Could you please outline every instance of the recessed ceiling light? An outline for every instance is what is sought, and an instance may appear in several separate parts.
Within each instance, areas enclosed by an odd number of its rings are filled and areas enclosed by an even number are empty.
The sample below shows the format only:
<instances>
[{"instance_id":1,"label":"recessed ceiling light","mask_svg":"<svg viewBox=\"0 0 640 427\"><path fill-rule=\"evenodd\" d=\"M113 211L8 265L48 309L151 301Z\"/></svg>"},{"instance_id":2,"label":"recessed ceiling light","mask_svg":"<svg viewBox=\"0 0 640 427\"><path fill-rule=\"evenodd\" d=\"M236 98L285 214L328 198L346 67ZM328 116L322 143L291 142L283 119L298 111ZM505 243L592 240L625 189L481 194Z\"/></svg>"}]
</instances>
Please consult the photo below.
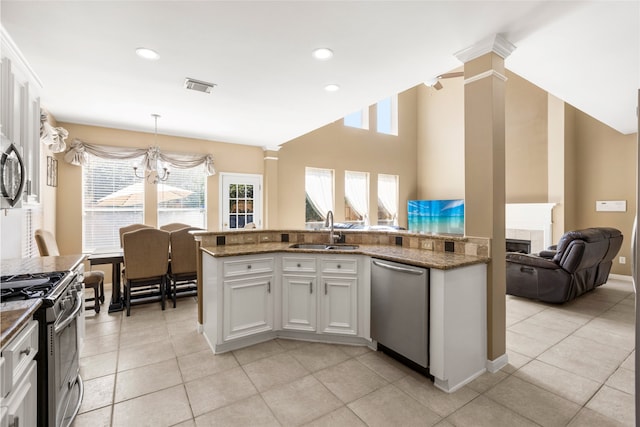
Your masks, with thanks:
<instances>
[{"instance_id":1,"label":"recessed ceiling light","mask_svg":"<svg viewBox=\"0 0 640 427\"><path fill-rule=\"evenodd\" d=\"M339 90L340 88L340 86L336 84L327 84L324 89L329 92L335 92Z\"/></svg>"},{"instance_id":2,"label":"recessed ceiling light","mask_svg":"<svg viewBox=\"0 0 640 427\"><path fill-rule=\"evenodd\" d=\"M319 48L314 50L312 54L314 58L318 59L319 60L326 60L330 59L333 55L333 51L331 49L325 48Z\"/></svg>"},{"instance_id":3,"label":"recessed ceiling light","mask_svg":"<svg viewBox=\"0 0 640 427\"><path fill-rule=\"evenodd\" d=\"M147 48L144 48L140 47L142 48L137 48L135 52L139 57L150 60L155 60L159 59L160 55L155 51L151 49Z\"/></svg>"}]
</instances>

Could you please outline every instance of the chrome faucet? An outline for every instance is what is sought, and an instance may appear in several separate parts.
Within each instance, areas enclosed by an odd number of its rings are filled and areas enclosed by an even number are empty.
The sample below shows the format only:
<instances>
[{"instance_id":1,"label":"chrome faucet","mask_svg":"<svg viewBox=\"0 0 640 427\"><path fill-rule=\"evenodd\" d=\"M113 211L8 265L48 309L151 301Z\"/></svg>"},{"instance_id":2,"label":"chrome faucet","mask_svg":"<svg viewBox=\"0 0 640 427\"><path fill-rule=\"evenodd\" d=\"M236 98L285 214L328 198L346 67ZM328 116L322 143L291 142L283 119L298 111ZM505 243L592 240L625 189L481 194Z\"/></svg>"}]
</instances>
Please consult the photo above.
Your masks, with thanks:
<instances>
[{"instance_id":1,"label":"chrome faucet","mask_svg":"<svg viewBox=\"0 0 640 427\"><path fill-rule=\"evenodd\" d=\"M327 215L324 226L329 228L329 239L328 243L331 245L334 244L337 236L334 235L334 218L333 213L330 209L327 214Z\"/></svg>"}]
</instances>

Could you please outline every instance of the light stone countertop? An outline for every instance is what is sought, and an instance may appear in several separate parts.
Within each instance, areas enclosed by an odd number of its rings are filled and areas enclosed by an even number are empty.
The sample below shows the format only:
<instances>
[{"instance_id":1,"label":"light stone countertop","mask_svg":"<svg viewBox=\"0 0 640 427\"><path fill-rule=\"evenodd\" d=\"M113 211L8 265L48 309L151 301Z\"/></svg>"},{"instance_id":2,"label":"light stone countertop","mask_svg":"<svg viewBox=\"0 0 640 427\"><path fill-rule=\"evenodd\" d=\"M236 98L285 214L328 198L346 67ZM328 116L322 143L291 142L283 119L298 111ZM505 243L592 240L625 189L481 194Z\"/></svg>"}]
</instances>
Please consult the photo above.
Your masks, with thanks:
<instances>
[{"instance_id":1,"label":"light stone countertop","mask_svg":"<svg viewBox=\"0 0 640 427\"><path fill-rule=\"evenodd\" d=\"M32 299L28 300L16 301L0 303L0 347L2 348L15 336L22 330L33 317L33 315L42 303L41 299Z\"/></svg>"},{"instance_id":2,"label":"light stone countertop","mask_svg":"<svg viewBox=\"0 0 640 427\"><path fill-rule=\"evenodd\" d=\"M441 252L419 249L414 249L400 246L382 245L360 245L354 250L341 250L337 249L327 250L289 248L294 243L286 242L272 242L270 243L246 244L210 246L200 248L205 252L215 257L223 257L271 253L276 252L322 254L349 254L364 255L376 258L422 267L446 270L477 264L487 263L491 260L487 257L473 256L448 252Z\"/></svg>"}]
</instances>

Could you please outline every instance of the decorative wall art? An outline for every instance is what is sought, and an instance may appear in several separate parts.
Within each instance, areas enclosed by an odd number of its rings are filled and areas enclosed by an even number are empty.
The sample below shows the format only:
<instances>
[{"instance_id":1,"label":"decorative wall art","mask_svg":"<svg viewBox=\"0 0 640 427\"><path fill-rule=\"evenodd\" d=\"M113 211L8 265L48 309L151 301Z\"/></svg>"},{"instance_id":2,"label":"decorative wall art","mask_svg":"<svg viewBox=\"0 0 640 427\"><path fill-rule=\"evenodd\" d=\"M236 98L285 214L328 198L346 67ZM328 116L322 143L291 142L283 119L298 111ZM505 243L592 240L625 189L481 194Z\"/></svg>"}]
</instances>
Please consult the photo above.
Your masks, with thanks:
<instances>
[{"instance_id":1,"label":"decorative wall art","mask_svg":"<svg viewBox=\"0 0 640 427\"><path fill-rule=\"evenodd\" d=\"M47 156L47 185L53 187L57 187L57 160L51 156Z\"/></svg>"}]
</instances>

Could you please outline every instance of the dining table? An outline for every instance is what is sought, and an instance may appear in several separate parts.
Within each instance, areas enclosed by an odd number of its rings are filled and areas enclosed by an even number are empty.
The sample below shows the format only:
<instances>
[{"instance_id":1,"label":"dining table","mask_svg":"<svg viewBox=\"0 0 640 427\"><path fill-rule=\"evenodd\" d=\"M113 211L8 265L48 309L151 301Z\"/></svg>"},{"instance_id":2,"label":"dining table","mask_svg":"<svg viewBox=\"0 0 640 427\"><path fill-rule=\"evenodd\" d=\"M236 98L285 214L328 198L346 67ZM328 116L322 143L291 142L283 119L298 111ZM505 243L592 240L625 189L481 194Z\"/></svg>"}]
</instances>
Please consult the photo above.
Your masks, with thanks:
<instances>
[{"instance_id":1,"label":"dining table","mask_svg":"<svg viewBox=\"0 0 640 427\"><path fill-rule=\"evenodd\" d=\"M124 261L124 255L122 250L119 251L106 253L95 253L91 254L86 258L89 262L90 266L112 264L112 293L108 311L108 313L122 311L124 308L124 302L122 297L121 284L121 266Z\"/></svg>"}]
</instances>

